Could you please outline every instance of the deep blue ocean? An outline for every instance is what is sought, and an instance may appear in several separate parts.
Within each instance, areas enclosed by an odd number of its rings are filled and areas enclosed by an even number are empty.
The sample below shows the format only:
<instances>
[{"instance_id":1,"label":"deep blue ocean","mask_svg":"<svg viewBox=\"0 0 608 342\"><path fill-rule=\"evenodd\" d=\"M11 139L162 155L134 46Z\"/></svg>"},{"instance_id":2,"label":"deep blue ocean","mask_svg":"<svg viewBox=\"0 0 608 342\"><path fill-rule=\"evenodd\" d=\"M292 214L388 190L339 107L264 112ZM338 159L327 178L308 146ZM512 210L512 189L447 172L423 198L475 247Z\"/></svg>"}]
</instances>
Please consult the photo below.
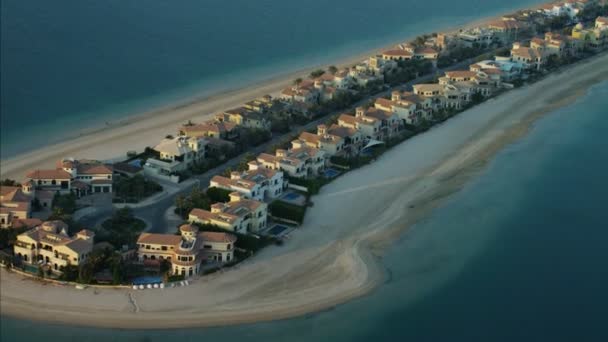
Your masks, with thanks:
<instances>
[{"instance_id":1,"label":"deep blue ocean","mask_svg":"<svg viewBox=\"0 0 608 342\"><path fill-rule=\"evenodd\" d=\"M79 328L4 318L0 324L1 341L168 341L312 341L499 341L608 342L608 215L606 195L608 191L608 81L597 85L575 103L549 114L535 124L529 135L504 149L482 174L453 196L427 219L406 232L383 260L389 274L387 281L370 295L321 313L295 319L267 323L208 329L189 329L150 331L135 331Z\"/></svg>"},{"instance_id":2,"label":"deep blue ocean","mask_svg":"<svg viewBox=\"0 0 608 342\"><path fill-rule=\"evenodd\" d=\"M0 117L0 160L78 134L84 129L115 121L128 115L153 108L248 85L296 70L329 63L416 35L462 24L481 17L498 14L541 1L537 0L428 0L424 1L404 0L314 0L300 1L278 0L186 0L176 1L154 0L57 1L37 0L1 0L0 5Z\"/></svg>"}]
</instances>

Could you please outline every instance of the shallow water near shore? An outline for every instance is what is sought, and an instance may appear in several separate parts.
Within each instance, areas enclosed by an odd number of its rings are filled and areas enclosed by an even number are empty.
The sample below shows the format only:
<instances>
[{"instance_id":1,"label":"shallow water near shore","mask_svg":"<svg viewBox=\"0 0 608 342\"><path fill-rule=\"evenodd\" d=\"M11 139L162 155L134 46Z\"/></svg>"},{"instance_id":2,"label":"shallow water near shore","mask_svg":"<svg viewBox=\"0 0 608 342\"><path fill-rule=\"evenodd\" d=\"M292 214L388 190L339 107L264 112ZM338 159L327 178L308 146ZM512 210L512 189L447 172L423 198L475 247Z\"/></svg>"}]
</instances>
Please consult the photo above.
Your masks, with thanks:
<instances>
[{"instance_id":1,"label":"shallow water near shore","mask_svg":"<svg viewBox=\"0 0 608 342\"><path fill-rule=\"evenodd\" d=\"M138 113L190 99L250 85L265 79L321 64L334 63L342 59L409 37L450 27L524 6L541 2L532 0L466 0L454 1L440 0L416 1L381 0L372 2L359 0L336 0L329 3L323 0L310 0L305 3L274 0L192 1L168 2L159 0L139 1L80 1L63 4L51 1L3 0L1 4L0 113L0 154L2 160L80 134L91 127L102 128L107 124L114 125L128 114Z\"/></svg>"},{"instance_id":2,"label":"shallow water near shore","mask_svg":"<svg viewBox=\"0 0 608 342\"><path fill-rule=\"evenodd\" d=\"M158 341L178 338L185 341L218 338L228 341L252 340L257 341L278 340L301 341L319 340L338 341L401 340L426 341L608 341L608 332L605 328L605 309L608 305L608 275L606 242L608 238L608 213L605 209L605 195L608 190L608 139L605 133L608 129L608 81L595 86L575 103L549 114L535 124L529 135L503 150L481 175L452 197L428 218L408 231L390 249L383 261L389 275L387 281L370 295L321 313L284 321L230 327L149 331L122 331L64 326L2 318L0 340L34 341L42 339L54 341Z\"/></svg>"}]
</instances>

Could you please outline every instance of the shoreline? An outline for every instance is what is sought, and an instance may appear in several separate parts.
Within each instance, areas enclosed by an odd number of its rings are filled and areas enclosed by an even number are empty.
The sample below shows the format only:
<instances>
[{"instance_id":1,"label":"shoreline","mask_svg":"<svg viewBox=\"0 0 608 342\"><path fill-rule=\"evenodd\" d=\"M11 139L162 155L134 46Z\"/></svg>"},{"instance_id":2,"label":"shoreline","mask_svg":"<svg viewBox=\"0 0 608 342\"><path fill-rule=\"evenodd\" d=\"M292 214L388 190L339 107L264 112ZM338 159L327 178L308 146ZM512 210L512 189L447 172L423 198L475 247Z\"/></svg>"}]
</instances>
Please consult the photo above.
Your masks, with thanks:
<instances>
[{"instance_id":1,"label":"shoreline","mask_svg":"<svg viewBox=\"0 0 608 342\"><path fill-rule=\"evenodd\" d=\"M290 318L330 309L337 305L368 294L383 281L385 274L378 259L395 238L425 217L482 171L497 153L529 132L535 122L546 114L573 103L597 83L608 80L608 54L604 53L553 73L534 84L513 90L468 110L423 134L395 146L372 164L348 173L322 189L321 193L312 198L315 204L303 224L287 245L266 249L254 258L224 272L200 278L190 286L176 289L165 289L161 296L157 296L159 290L130 291L105 289L93 294L91 290L77 291L72 288L52 286L41 296L41 284L31 279L24 280L2 271L1 314L13 317L74 325L135 329L164 329L184 327L205 327L259 322ZM136 298L137 308L130 307L126 296ZM365 192L366 196L352 196L358 192Z\"/></svg>"},{"instance_id":2,"label":"shoreline","mask_svg":"<svg viewBox=\"0 0 608 342\"><path fill-rule=\"evenodd\" d=\"M269 94L274 97L297 77L306 77L311 71L331 65L335 65L339 68L353 65L395 45L414 39L415 35L405 37L386 45L363 52L347 58L342 58L330 63L281 73L252 83L248 85L202 96L193 96L141 112L126 114L124 118L101 122L90 128L80 130L76 133L62 138L55 142L41 148L27 151L1 160L2 166L0 177L20 180L27 171L39 168L52 167L58 159L69 157L113 161L124 158L129 150L143 151L146 146L154 146L166 134L175 134L180 124L190 120L197 122L210 119L216 112L236 107L250 100ZM464 29L480 26L507 13L502 13L478 19L461 25L447 26L439 32L451 33ZM534 5L511 10L510 13L523 9L534 9L541 5Z\"/></svg>"}]
</instances>

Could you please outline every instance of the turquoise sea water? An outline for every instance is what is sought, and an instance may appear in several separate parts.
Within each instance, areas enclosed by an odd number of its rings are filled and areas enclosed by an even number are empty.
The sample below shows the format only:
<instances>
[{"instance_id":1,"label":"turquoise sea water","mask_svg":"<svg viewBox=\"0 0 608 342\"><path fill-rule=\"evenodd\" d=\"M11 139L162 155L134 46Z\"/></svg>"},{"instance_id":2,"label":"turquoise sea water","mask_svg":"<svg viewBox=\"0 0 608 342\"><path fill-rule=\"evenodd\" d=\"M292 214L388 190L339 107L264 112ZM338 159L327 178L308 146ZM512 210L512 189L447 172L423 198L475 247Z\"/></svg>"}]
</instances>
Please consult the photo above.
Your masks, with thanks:
<instances>
[{"instance_id":1,"label":"turquoise sea water","mask_svg":"<svg viewBox=\"0 0 608 342\"><path fill-rule=\"evenodd\" d=\"M244 86L294 70L332 62L411 36L461 24L485 16L497 14L540 1L536 0L428 0L424 1L404 0L310 0L306 1L270 0L193 0L171 1L156 0L56 1L30 0L2 0L0 4L0 96L0 155L1 159L81 133L83 129L114 122L127 114L186 99Z\"/></svg>"},{"instance_id":2,"label":"turquoise sea water","mask_svg":"<svg viewBox=\"0 0 608 342\"><path fill-rule=\"evenodd\" d=\"M300 318L268 323L208 329L188 329L153 331L127 331L68 327L2 318L0 334L2 341L164 341L168 340L193 341L211 340L234 341L473 341L608 341L608 266L608 212L606 206L608 163L608 82L602 82L575 103L550 114L536 123L528 136L504 149L481 175L452 197L428 219L412 228L392 247L383 261L389 273L387 281L370 295L324 312Z\"/></svg>"}]
</instances>

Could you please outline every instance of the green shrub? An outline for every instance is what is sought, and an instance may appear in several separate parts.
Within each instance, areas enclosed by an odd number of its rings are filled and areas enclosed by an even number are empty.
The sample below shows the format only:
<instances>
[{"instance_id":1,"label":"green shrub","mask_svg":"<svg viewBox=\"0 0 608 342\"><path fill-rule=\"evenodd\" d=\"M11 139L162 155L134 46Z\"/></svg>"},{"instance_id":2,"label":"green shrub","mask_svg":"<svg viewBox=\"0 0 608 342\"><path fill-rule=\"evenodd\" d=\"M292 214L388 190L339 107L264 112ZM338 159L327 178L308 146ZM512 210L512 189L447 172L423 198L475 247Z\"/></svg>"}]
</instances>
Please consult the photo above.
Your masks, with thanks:
<instances>
[{"instance_id":1,"label":"green shrub","mask_svg":"<svg viewBox=\"0 0 608 342\"><path fill-rule=\"evenodd\" d=\"M212 203L221 202L229 202L230 199L229 194L233 191L229 190L215 187L211 187L207 189L206 194L208 198Z\"/></svg>"},{"instance_id":2,"label":"green shrub","mask_svg":"<svg viewBox=\"0 0 608 342\"><path fill-rule=\"evenodd\" d=\"M269 210L272 216L289 220L295 221L299 223L303 221L307 207L303 207L284 202L279 200L274 200L269 206Z\"/></svg>"}]
</instances>

